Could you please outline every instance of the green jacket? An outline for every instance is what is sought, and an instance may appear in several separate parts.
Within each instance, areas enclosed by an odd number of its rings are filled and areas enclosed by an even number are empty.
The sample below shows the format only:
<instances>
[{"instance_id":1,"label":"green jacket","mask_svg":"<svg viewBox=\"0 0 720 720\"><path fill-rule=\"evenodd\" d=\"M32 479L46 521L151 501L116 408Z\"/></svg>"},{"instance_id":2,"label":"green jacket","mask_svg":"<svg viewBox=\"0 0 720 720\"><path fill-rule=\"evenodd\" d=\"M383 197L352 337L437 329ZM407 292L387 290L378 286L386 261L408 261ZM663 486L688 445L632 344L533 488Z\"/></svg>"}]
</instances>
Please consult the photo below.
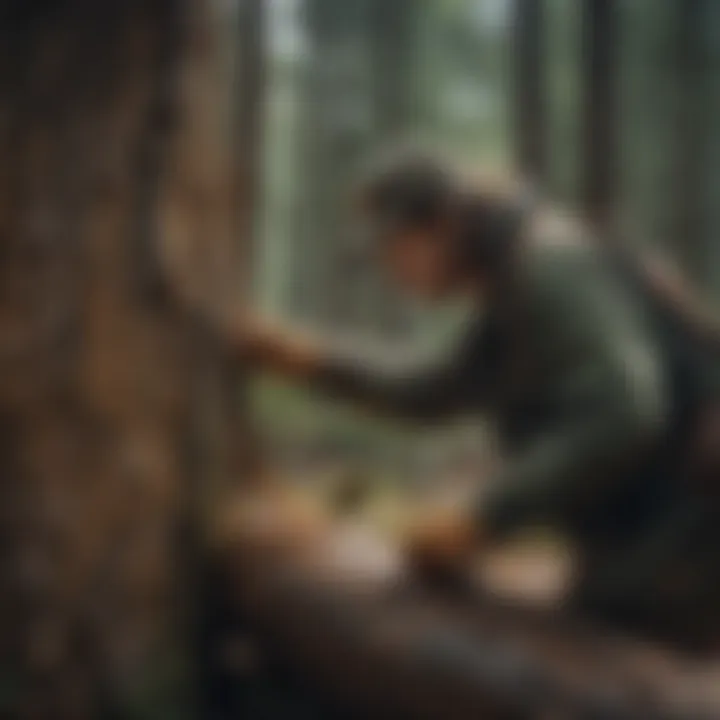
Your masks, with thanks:
<instances>
[{"instance_id":1,"label":"green jacket","mask_svg":"<svg viewBox=\"0 0 720 720\"><path fill-rule=\"evenodd\" d=\"M645 304L622 279L601 249L583 236L583 231L568 224L538 222L521 244L511 273L489 300L488 312L471 326L458 347L432 366L376 366L357 358L331 357L319 377L320 384L333 393L362 401L389 413L429 422L456 412L477 411L495 418L509 449L500 475L493 480L479 507L483 523L498 535L532 524L567 525L610 495L620 492L664 438L670 415L669 379L664 356Z\"/></svg>"}]
</instances>

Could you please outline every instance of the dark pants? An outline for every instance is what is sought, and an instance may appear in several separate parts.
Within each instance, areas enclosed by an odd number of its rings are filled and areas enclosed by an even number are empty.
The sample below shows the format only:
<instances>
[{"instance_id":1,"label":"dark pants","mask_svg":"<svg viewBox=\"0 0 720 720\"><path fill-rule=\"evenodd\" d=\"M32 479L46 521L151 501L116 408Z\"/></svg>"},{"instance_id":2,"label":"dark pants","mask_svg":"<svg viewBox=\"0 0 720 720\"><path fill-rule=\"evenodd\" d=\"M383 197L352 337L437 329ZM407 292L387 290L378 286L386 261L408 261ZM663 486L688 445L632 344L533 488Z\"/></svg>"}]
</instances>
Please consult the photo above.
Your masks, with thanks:
<instances>
[{"instance_id":1,"label":"dark pants","mask_svg":"<svg viewBox=\"0 0 720 720\"><path fill-rule=\"evenodd\" d=\"M695 645L720 640L720 513L716 499L678 483L667 483L658 474L650 487L639 486L642 491L636 499L628 497L607 515L601 513L577 533L576 537L583 559L583 568L573 603L577 611L622 627L626 631Z\"/></svg>"}]
</instances>

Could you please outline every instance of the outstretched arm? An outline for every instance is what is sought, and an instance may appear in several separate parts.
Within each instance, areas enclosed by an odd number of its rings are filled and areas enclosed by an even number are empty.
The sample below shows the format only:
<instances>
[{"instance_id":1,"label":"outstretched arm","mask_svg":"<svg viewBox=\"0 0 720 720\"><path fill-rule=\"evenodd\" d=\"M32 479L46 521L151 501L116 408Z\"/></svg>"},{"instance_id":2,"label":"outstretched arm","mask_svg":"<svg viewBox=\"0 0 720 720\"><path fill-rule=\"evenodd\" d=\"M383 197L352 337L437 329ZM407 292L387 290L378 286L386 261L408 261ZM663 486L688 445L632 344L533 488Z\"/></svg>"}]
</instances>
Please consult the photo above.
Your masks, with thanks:
<instances>
[{"instance_id":1,"label":"outstretched arm","mask_svg":"<svg viewBox=\"0 0 720 720\"><path fill-rule=\"evenodd\" d=\"M480 323L476 321L455 346L438 357L427 359L416 357L404 358L390 357L368 352L357 346L338 347L331 342L323 343L299 333L294 334L262 324L257 324L238 333L240 353L254 365L293 380L302 382L338 398L350 400L380 413L422 422L435 421L460 409L466 396L468 382L477 385L487 363L488 352Z\"/></svg>"},{"instance_id":2,"label":"outstretched arm","mask_svg":"<svg viewBox=\"0 0 720 720\"><path fill-rule=\"evenodd\" d=\"M559 412L557 418L513 459L492 486L480 509L481 523L493 535L502 535L526 524L564 521L578 508L590 505L612 483L623 482L634 463L660 438L665 426L667 410L666 383L661 352L640 303L618 281L598 255L559 248L531 263L527 273L527 300L533 327L540 332L554 366L555 394Z\"/></svg>"}]
</instances>

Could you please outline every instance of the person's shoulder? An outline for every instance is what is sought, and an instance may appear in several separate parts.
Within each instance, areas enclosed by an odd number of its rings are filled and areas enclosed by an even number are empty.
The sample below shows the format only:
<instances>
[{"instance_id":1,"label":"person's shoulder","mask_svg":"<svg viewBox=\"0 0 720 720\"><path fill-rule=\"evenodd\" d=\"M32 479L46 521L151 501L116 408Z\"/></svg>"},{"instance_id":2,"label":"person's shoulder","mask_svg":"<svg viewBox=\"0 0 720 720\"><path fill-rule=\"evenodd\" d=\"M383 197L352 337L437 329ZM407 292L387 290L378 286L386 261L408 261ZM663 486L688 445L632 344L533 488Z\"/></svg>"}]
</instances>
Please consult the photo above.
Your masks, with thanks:
<instances>
[{"instance_id":1,"label":"person's shoulder","mask_svg":"<svg viewBox=\"0 0 720 720\"><path fill-rule=\"evenodd\" d=\"M571 213L551 208L539 210L530 220L520 250L519 264L522 275L529 281L542 282L577 282L586 272L599 267L602 255L596 239L586 225Z\"/></svg>"},{"instance_id":2,"label":"person's shoulder","mask_svg":"<svg viewBox=\"0 0 720 720\"><path fill-rule=\"evenodd\" d=\"M589 257L597 254L597 240L587 224L581 218L569 211L552 207L544 207L537 210L530 219L526 233L525 244L529 257L536 257L540 259L546 257Z\"/></svg>"}]
</instances>

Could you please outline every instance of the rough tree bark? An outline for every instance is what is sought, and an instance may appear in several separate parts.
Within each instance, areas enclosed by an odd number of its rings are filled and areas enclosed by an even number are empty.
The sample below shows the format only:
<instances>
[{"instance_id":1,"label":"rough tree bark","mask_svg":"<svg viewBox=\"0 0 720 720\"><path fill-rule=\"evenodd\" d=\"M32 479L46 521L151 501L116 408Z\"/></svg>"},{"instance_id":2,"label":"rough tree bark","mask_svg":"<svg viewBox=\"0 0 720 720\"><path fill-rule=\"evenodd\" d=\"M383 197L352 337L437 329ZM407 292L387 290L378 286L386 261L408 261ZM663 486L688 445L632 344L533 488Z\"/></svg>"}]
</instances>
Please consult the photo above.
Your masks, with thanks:
<instances>
[{"instance_id":1,"label":"rough tree bark","mask_svg":"<svg viewBox=\"0 0 720 720\"><path fill-rule=\"evenodd\" d=\"M232 199L215 52L216 29L209 21L209 3L178 0L46 0L31 2L3 2L0 20L0 256L0 366L1 467L0 668L5 713L36 717L81 717L136 707L158 689L173 657L169 640L180 619L181 576L178 538L194 543L188 530L202 482L208 475L209 444L195 420L202 384L222 362L213 348L198 354L200 306L209 307L207 288L225 277L232 239Z\"/></svg>"},{"instance_id":2,"label":"rough tree bark","mask_svg":"<svg viewBox=\"0 0 720 720\"><path fill-rule=\"evenodd\" d=\"M238 228L239 250L242 262L238 264L243 274L244 284L249 285L248 271L252 265L252 249L250 241L255 234L261 198L263 127L263 113L266 83L266 44L267 2L263 0L240 0L239 5L238 32L235 62L235 125L233 129L236 145L236 161L237 187L235 195L238 211Z\"/></svg>"}]
</instances>

